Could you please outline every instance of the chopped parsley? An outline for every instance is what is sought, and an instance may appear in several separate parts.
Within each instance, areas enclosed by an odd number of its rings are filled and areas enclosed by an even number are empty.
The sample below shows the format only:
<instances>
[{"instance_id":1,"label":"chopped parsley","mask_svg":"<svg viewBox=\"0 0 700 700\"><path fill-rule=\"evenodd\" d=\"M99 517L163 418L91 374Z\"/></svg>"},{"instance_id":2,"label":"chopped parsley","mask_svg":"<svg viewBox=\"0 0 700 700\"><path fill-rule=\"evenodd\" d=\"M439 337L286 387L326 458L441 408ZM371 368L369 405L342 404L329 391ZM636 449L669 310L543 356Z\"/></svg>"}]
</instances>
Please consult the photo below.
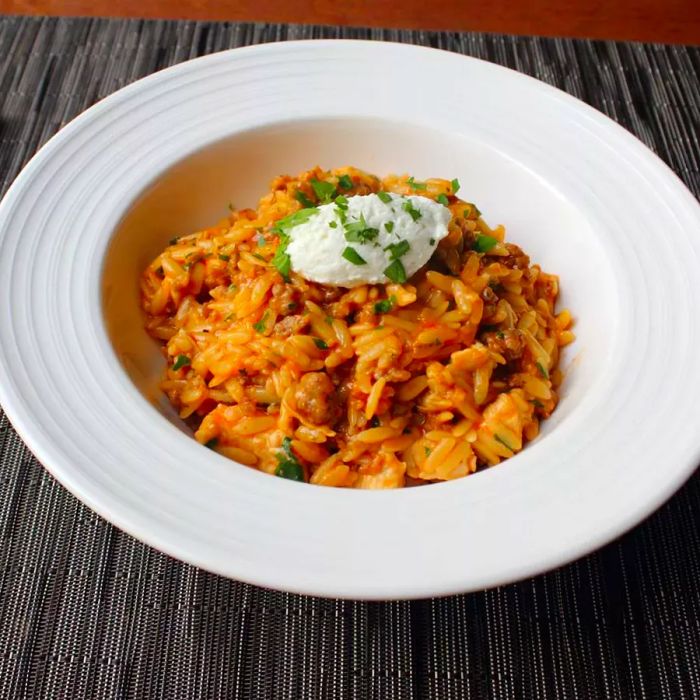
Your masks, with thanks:
<instances>
[{"instance_id":1,"label":"chopped parsley","mask_svg":"<svg viewBox=\"0 0 700 700\"><path fill-rule=\"evenodd\" d=\"M494 439L498 442L500 443L513 453L515 450L506 440L496 433L495 435L494 433Z\"/></svg>"},{"instance_id":2,"label":"chopped parsley","mask_svg":"<svg viewBox=\"0 0 700 700\"><path fill-rule=\"evenodd\" d=\"M288 234L292 228L306 222L314 215L318 213L318 209L314 207L300 210L279 220L272 228L272 232L276 234L280 237L280 243L271 262L285 281L289 281L289 277L291 270L291 257L285 252L290 239Z\"/></svg>"},{"instance_id":3,"label":"chopped parsley","mask_svg":"<svg viewBox=\"0 0 700 700\"><path fill-rule=\"evenodd\" d=\"M172 246L177 244L179 240L179 237L174 237L169 240L169 245Z\"/></svg>"},{"instance_id":4,"label":"chopped parsley","mask_svg":"<svg viewBox=\"0 0 700 700\"><path fill-rule=\"evenodd\" d=\"M304 481L303 468L294 454L291 449L291 438L285 437L282 443L282 452L277 454L278 465L275 471L277 476L295 481Z\"/></svg>"},{"instance_id":5,"label":"chopped parsley","mask_svg":"<svg viewBox=\"0 0 700 700\"><path fill-rule=\"evenodd\" d=\"M190 358L185 355L178 355L174 364L173 365L172 369L176 371L182 368L191 364Z\"/></svg>"},{"instance_id":6,"label":"chopped parsley","mask_svg":"<svg viewBox=\"0 0 700 700\"><path fill-rule=\"evenodd\" d=\"M451 181L450 185L451 184L452 193L454 196L458 192L460 188L460 186L459 179L455 178Z\"/></svg>"},{"instance_id":7,"label":"chopped parsley","mask_svg":"<svg viewBox=\"0 0 700 700\"><path fill-rule=\"evenodd\" d=\"M387 232L392 233L394 229L394 223L393 221L389 221L384 223L384 225Z\"/></svg>"},{"instance_id":8,"label":"chopped parsley","mask_svg":"<svg viewBox=\"0 0 700 700\"><path fill-rule=\"evenodd\" d=\"M430 456L432 449L428 447L424 447L424 452L426 457Z\"/></svg>"},{"instance_id":9,"label":"chopped parsley","mask_svg":"<svg viewBox=\"0 0 700 700\"><path fill-rule=\"evenodd\" d=\"M422 213L417 209L413 205L413 204L410 200L406 200L402 206L403 210L407 212L411 217L415 222L422 217Z\"/></svg>"},{"instance_id":10,"label":"chopped parsley","mask_svg":"<svg viewBox=\"0 0 700 700\"><path fill-rule=\"evenodd\" d=\"M314 207L314 203L300 190L297 190L294 195L296 200L305 208L310 208Z\"/></svg>"},{"instance_id":11,"label":"chopped parsley","mask_svg":"<svg viewBox=\"0 0 700 700\"><path fill-rule=\"evenodd\" d=\"M219 253L218 258L221 260L227 262L230 260L230 255L220 254Z\"/></svg>"},{"instance_id":12,"label":"chopped parsley","mask_svg":"<svg viewBox=\"0 0 700 700\"><path fill-rule=\"evenodd\" d=\"M265 311L259 321L253 324L253 328L259 333L263 334L265 332L268 313L269 312Z\"/></svg>"},{"instance_id":13,"label":"chopped parsley","mask_svg":"<svg viewBox=\"0 0 700 700\"><path fill-rule=\"evenodd\" d=\"M375 239L378 235L379 231L375 228L368 227L363 214L361 215L360 220L348 223L345 226L345 239L349 242L366 243Z\"/></svg>"},{"instance_id":14,"label":"chopped parsley","mask_svg":"<svg viewBox=\"0 0 700 700\"><path fill-rule=\"evenodd\" d=\"M410 248L410 243L406 240L400 240L399 242L388 245L384 250L389 251L391 260L396 260L407 253Z\"/></svg>"},{"instance_id":15,"label":"chopped parsley","mask_svg":"<svg viewBox=\"0 0 700 700\"><path fill-rule=\"evenodd\" d=\"M449 201L446 195L442 193L438 195L436 199L438 203L442 204L444 206L449 206Z\"/></svg>"},{"instance_id":16,"label":"chopped parsley","mask_svg":"<svg viewBox=\"0 0 700 700\"><path fill-rule=\"evenodd\" d=\"M337 222L335 221L330 221L329 224L330 227L333 228L337 228Z\"/></svg>"},{"instance_id":17,"label":"chopped parsley","mask_svg":"<svg viewBox=\"0 0 700 700\"><path fill-rule=\"evenodd\" d=\"M204 442L204 446L210 449L211 449L215 448L218 443L218 438L214 437L209 440L205 443Z\"/></svg>"},{"instance_id":18,"label":"chopped parsley","mask_svg":"<svg viewBox=\"0 0 700 700\"><path fill-rule=\"evenodd\" d=\"M403 265L399 259L395 259L384 271L384 274L392 281L399 284L405 283L407 279L406 271Z\"/></svg>"},{"instance_id":19,"label":"chopped parsley","mask_svg":"<svg viewBox=\"0 0 700 700\"><path fill-rule=\"evenodd\" d=\"M353 182L349 175L345 174L338 178L338 185L346 190L353 188Z\"/></svg>"},{"instance_id":20,"label":"chopped parsley","mask_svg":"<svg viewBox=\"0 0 700 700\"><path fill-rule=\"evenodd\" d=\"M485 253L489 251L499 243L498 239L494 238L494 237L482 234L477 234L475 241L473 245L473 250L480 253Z\"/></svg>"},{"instance_id":21,"label":"chopped parsley","mask_svg":"<svg viewBox=\"0 0 700 700\"><path fill-rule=\"evenodd\" d=\"M427 189L427 185L425 183L421 183L415 182L414 177L412 176L408 178L407 183L415 190L425 190Z\"/></svg>"},{"instance_id":22,"label":"chopped parsley","mask_svg":"<svg viewBox=\"0 0 700 700\"><path fill-rule=\"evenodd\" d=\"M537 399L531 399L530 401L536 408L540 409L544 409L544 404L540 401Z\"/></svg>"},{"instance_id":23,"label":"chopped parsley","mask_svg":"<svg viewBox=\"0 0 700 700\"><path fill-rule=\"evenodd\" d=\"M389 193L380 191L376 194L382 202L385 203L389 203L393 201L393 199Z\"/></svg>"},{"instance_id":24,"label":"chopped parsley","mask_svg":"<svg viewBox=\"0 0 700 700\"><path fill-rule=\"evenodd\" d=\"M338 208L342 210L347 210L348 206L348 200L345 196L341 195L340 195L336 197L334 201Z\"/></svg>"},{"instance_id":25,"label":"chopped parsley","mask_svg":"<svg viewBox=\"0 0 700 700\"><path fill-rule=\"evenodd\" d=\"M314 215L318 213L318 209L314 207L300 210L289 215L277 221L271 230L279 235L289 233L290 229L307 221Z\"/></svg>"},{"instance_id":26,"label":"chopped parsley","mask_svg":"<svg viewBox=\"0 0 700 700\"><path fill-rule=\"evenodd\" d=\"M317 348L324 350L328 350L328 346L327 344L323 339L313 337L313 341Z\"/></svg>"},{"instance_id":27,"label":"chopped parsley","mask_svg":"<svg viewBox=\"0 0 700 700\"><path fill-rule=\"evenodd\" d=\"M394 307L397 301L395 296L391 295L388 299L380 300L374 304L374 313L377 314L387 313L391 311Z\"/></svg>"},{"instance_id":28,"label":"chopped parsley","mask_svg":"<svg viewBox=\"0 0 700 700\"><path fill-rule=\"evenodd\" d=\"M546 367L545 367L538 361L535 363L538 369L538 370L543 378L549 378L549 373Z\"/></svg>"},{"instance_id":29,"label":"chopped parsley","mask_svg":"<svg viewBox=\"0 0 700 700\"><path fill-rule=\"evenodd\" d=\"M434 238L430 238L429 241L429 242L431 246L435 245L436 241Z\"/></svg>"},{"instance_id":30,"label":"chopped parsley","mask_svg":"<svg viewBox=\"0 0 700 700\"><path fill-rule=\"evenodd\" d=\"M314 179L312 179L311 184L315 194L322 204L330 203L336 193L335 186L331 183Z\"/></svg>"},{"instance_id":31,"label":"chopped parsley","mask_svg":"<svg viewBox=\"0 0 700 700\"><path fill-rule=\"evenodd\" d=\"M363 265L367 262L358 254L356 250L351 247L346 247L342 253L342 257L350 262L355 265Z\"/></svg>"}]
</instances>

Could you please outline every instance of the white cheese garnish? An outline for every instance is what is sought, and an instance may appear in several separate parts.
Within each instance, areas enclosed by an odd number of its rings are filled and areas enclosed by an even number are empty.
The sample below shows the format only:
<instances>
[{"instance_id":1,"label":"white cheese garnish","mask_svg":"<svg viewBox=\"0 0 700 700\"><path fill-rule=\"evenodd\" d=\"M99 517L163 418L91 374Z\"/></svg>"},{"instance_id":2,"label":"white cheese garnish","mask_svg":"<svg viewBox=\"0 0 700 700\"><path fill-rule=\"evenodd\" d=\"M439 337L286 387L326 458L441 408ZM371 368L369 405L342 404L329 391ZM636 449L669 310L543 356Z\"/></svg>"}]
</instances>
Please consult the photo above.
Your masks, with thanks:
<instances>
[{"instance_id":1,"label":"white cheese garnish","mask_svg":"<svg viewBox=\"0 0 700 700\"><path fill-rule=\"evenodd\" d=\"M289 241L286 251L290 257L292 269L307 279L315 282L346 287L401 281L402 269L408 279L429 260L439 241L447 235L451 214L448 208L426 197L382 193L348 197L343 201L321 205L307 220L288 229Z\"/></svg>"}]
</instances>

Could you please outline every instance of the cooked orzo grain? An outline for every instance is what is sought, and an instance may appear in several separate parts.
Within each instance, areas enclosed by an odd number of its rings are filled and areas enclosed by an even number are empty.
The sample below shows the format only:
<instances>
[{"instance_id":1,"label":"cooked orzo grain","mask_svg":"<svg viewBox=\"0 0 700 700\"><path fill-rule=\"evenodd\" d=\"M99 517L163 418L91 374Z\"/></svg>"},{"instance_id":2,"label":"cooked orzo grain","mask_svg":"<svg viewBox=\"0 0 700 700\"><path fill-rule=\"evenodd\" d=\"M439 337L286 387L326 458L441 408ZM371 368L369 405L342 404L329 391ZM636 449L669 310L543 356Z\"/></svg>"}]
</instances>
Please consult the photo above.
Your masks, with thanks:
<instances>
[{"instance_id":1,"label":"cooked orzo grain","mask_svg":"<svg viewBox=\"0 0 700 700\"><path fill-rule=\"evenodd\" d=\"M238 462L281 477L323 485L362 488L392 488L458 478L512 456L538 434L540 420L549 416L556 406L561 374L558 368L560 348L573 340L569 311L556 312L558 277L544 273L520 248L504 241L504 227L489 228L475 205L457 198L458 181L435 179L419 182L406 176L377 177L351 167L327 171L317 168L294 177L277 177L256 209L235 210L213 227L174 239L143 273L141 284L147 332L163 343L168 366L162 388L183 417L194 423L196 440ZM379 192L425 196L448 207L452 215L447 236L441 241L427 264L405 283L362 285L349 289L310 282L288 268L276 222L301 209L339 195L346 197Z\"/></svg>"}]
</instances>

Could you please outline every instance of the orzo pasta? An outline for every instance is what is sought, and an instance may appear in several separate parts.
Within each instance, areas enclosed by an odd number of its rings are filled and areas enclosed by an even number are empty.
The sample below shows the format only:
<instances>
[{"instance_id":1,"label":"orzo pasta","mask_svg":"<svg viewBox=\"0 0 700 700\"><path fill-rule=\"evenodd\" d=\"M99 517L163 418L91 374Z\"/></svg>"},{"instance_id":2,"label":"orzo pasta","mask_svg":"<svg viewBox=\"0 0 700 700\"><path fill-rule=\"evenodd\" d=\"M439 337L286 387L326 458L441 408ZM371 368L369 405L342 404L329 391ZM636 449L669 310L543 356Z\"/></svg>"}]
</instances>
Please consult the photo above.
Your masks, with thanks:
<instances>
[{"instance_id":1,"label":"orzo pasta","mask_svg":"<svg viewBox=\"0 0 700 700\"><path fill-rule=\"evenodd\" d=\"M537 435L540 422L554 411L562 375L558 368L560 348L573 340L571 315L565 310L557 313L558 278L533 265L521 249L506 241L503 227L489 228L475 205L457 198L458 182L433 178L420 183L408 176L377 177L351 167L325 171L317 167L296 177L278 176L256 208L235 210L216 226L173 239L144 272L141 285L147 332L162 343L168 365L162 388L182 416L193 424L197 441L238 462L278 476L323 485L362 488L392 488L458 478L512 456ZM449 226L426 264L409 278L347 288L312 282L294 271L284 251L288 232L279 222L306 208L370 193L417 195L436 201L450 210ZM404 245L392 247L398 257Z\"/></svg>"}]
</instances>

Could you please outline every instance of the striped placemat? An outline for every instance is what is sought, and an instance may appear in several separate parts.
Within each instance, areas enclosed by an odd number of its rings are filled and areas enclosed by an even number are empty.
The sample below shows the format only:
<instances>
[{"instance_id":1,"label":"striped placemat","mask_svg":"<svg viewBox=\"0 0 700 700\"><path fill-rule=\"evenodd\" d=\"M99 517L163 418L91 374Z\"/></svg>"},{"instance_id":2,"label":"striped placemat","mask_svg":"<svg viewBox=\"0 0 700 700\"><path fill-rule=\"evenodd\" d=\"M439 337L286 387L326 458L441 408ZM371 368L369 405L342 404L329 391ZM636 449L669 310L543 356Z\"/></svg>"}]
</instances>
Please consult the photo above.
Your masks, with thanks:
<instances>
[{"instance_id":1,"label":"striped placemat","mask_svg":"<svg viewBox=\"0 0 700 700\"><path fill-rule=\"evenodd\" d=\"M391 698L514 698L700 698L700 479L697 474L665 507L625 537L573 565L521 583L476 594L413 602L364 603L322 600L265 590L208 574L174 560L122 534L73 498L42 469L0 413L0 698ZM696 194L700 194L700 49L491 35L244 24L107 20L59 20L0 17L0 193L4 192L27 159L67 121L100 98L153 71L205 53L260 42L322 37L370 38L429 45L502 63L564 89L616 119L658 153ZM696 417L678 416L696 430Z\"/></svg>"}]
</instances>

